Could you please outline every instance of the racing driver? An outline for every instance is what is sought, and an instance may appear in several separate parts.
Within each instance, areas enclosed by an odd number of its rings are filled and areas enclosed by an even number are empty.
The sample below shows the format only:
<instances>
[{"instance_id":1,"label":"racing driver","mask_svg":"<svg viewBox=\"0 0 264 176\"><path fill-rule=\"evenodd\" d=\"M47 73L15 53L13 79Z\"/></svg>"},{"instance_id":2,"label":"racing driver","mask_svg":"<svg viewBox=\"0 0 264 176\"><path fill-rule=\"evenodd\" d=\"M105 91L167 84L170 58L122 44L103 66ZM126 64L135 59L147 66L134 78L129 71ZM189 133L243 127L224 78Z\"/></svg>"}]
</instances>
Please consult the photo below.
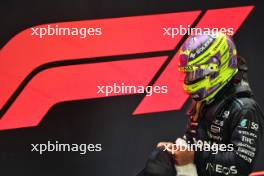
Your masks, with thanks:
<instances>
[{"instance_id":1,"label":"racing driver","mask_svg":"<svg viewBox=\"0 0 264 176\"><path fill-rule=\"evenodd\" d=\"M190 174L188 175L211 176L223 176L227 175L248 176L252 171L260 146L260 142L263 135L263 114L260 108L254 99L246 76L247 67L243 58L237 56L236 48L232 40L227 36L221 33L204 33L192 36L187 39L180 49L179 62L179 70L184 73L184 89L191 97L193 102L187 114L189 117L188 128L183 138L186 142L194 144L198 141L205 143L232 146L232 150L223 148L219 148L218 152L198 150L173 151L171 146L176 143L166 142L161 142L157 145L157 149L164 148L168 156L161 152L154 153L147 163L145 170L145 175L160 175L177 175L177 168L168 168L169 165L183 166L193 163L196 167L196 174ZM164 165L164 161L167 168L172 174L168 174L166 170L162 169ZM172 160L164 159L171 156Z\"/></svg>"}]
</instances>

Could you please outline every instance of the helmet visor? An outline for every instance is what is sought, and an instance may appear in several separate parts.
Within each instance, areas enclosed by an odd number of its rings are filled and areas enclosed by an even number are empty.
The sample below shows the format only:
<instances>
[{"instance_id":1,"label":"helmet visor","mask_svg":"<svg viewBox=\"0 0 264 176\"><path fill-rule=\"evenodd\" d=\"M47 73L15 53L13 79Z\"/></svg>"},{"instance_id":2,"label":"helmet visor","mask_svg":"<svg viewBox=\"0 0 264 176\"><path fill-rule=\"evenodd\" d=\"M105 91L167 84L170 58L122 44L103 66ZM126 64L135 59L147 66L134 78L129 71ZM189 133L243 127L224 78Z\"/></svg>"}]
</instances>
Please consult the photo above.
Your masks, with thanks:
<instances>
[{"instance_id":1,"label":"helmet visor","mask_svg":"<svg viewBox=\"0 0 264 176\"><path fill-rule=\"evenodd\" d=\"M193 84L198 82L203 79L208 75L209 75L218 71L218 67L217 64L203 64L205 65L193 66L180 67L179 70L185 73L185 77L184 82L186 84Z\"/></svg>"},{"instance_id":2,"label":"helmet visor","mask_svg":"<svg viewBox=\"0 0 264 176\"><path fill-rule=\"evenodd\" d=\"M187 84L193 84L201 80L205 77L204 70L200 69L190 72L186 72L185 74L184 83Z\"/></svg>"}]
</instances>

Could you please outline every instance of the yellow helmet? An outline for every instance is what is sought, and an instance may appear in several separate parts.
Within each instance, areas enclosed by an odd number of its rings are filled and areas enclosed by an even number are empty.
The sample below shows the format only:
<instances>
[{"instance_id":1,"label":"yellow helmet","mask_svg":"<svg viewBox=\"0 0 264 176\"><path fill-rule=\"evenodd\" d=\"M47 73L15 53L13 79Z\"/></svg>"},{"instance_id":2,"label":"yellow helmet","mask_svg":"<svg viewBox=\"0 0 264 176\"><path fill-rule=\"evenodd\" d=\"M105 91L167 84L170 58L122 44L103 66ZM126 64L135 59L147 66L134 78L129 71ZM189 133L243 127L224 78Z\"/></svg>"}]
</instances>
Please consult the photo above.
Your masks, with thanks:
<instances>
[{"instance_id":1,"label":"yellow helmet","mask_svg":"<svg viewBox=\"0 0 264 176\"><path fill-rule=\"evenodd\" d=\"M181 48L179 58L180 59L179 66L179 70L185 73L184 88L185 91L192 96L193 99L197 101L208 101L214 98L214 97L231 79L238 71L237 64L237 54L235 45L231 39L227 36L222 33L203 33L198 35L192 36L188 38Z\"/></svg>"}]
</instances>

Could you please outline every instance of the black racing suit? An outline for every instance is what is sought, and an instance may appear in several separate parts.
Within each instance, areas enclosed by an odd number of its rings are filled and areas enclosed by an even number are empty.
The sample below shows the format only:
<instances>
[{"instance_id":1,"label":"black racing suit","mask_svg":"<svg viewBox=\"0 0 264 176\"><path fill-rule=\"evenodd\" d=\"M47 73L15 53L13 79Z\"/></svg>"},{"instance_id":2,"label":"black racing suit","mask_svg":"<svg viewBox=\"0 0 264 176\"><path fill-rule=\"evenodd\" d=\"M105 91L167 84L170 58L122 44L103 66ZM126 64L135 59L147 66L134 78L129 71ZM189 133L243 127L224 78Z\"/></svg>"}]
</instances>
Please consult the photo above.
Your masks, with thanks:
<instances>
[{"instance_id":1,"label":"black racing suit","mask_svg":"<svg viewBox=\"0 0 264 176\"><path fill-rule=\"evenodd\" d=\"M216 151L211 149L204 151L199 150L195 152L195 162L199 176L221 176L230 175L247 176L252 170L255 162L263 132L263 114L255 101L252 97L252 93L247 82L243 80L238 82L232 80L232 81L215 96L216 98L210 103L205 104L197 112L196 108L195 101L188 113L190 117L186 134L185 134L184 138L191 143L199 141L206 142L210 144L216 143L223 147L216 154ZM194 115L198 112L199 115L197 121L194 120Z\"/></svg>"}]
</instances>

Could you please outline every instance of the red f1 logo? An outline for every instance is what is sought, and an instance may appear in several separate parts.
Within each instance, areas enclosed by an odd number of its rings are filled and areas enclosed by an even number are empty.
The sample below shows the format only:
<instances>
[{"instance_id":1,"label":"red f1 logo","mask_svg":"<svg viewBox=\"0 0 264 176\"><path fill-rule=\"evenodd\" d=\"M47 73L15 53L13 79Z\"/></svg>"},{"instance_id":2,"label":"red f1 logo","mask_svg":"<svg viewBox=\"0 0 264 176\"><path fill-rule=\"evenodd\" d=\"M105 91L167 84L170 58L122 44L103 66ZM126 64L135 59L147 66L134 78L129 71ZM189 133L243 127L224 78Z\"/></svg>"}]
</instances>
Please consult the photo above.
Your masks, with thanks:
<instances>
[{"instance_id":1,"label":"red f1 logo","mask_svg":"<svg viewBox=\"0 0 264 176\"><path fill-rule=\"evenodd\" d=\"M200 11L196 11L140 16L109 19L93 20L57 23L49 25L54 25L58 24L62 27L101 27L103 34L100 36L84 39L76 37L55 36L48 36L41 38L31 36L32 30L28 29L21 32L11 39L0 51L0 117L0 130L37 126L41 121L47 111L55 104L59 102L82 99L98 98L105 97L101 94L97 94L97 85L103 85L112 84L116 82L147 86L160 68L164 67L162 73L154 83L154 86L168 85L168 94L154 94L144 98L134 112L135 115L139 114L180 109L188 97L181 91L180 76L176 69L178 60L177 47L184 38L178 35L173 38L163 36L163 28L183 25L186 29L190 25L195 25L201 28L233 28L235 33L254 7L252 6L208 10L204 14ZM172 57L168 61L168 57L174 53L177 53ZM43 27L43 24L36 27Z\"/></svg>"}]
</instances>

